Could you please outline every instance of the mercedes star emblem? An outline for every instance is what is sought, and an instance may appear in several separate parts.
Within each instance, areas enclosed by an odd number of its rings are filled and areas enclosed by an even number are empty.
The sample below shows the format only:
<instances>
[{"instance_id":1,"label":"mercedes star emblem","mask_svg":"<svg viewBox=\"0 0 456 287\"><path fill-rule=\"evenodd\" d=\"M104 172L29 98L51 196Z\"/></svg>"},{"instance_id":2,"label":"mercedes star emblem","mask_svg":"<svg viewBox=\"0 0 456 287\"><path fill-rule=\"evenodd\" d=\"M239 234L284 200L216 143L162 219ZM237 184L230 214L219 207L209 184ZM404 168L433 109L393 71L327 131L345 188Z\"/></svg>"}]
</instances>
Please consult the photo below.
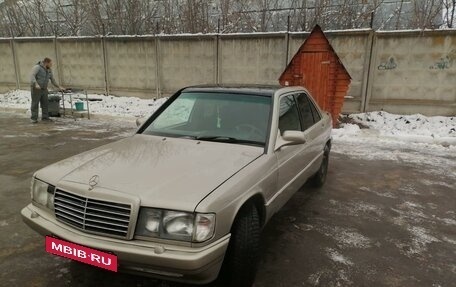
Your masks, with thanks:
<instances>
[{"instance_id":1,"label":"mercedes star emblem","mask_svg":"<svg viewBox=\"0 0 456 287\"><path fill-rule=\"evenodd\" d=\"M99 176L97 175L95 175L91 177L89 181L89 191L93 189L99 182Z\"/></svg>"}]
</instances>

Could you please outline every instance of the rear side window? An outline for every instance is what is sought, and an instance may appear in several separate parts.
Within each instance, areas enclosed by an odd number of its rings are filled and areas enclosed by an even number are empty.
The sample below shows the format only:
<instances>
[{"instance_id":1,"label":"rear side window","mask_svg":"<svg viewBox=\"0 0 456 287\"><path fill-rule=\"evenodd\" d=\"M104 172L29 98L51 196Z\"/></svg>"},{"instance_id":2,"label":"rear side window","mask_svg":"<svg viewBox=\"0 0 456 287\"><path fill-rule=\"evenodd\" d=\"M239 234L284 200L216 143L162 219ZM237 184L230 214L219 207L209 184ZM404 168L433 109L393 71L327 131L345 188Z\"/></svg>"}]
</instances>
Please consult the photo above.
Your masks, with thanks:
<instances>
[{"instance_id":1,"label":"rear side window","mask_svg":"<svg viewBox=\"0 0 456 287\"><path fill-rule=\"evenodd\" d=\"M318 110L313 102L309 99L307 100L309 100L309 104L310 104L314 120L314 122L319 122L321 120L321 116Z\"/></svg>"},{"instance_id":2,"label":"rear side window","mask_svg":"<svg viewBox=\"0 0 456 287\"><path fill-rule=\"evenodd\" d=\"M296 97L298 104L299 109L301 118L303 131L304 131L311 127L314 123L314 119L312 111L311 105L306 94L302 93L303 94L298 94Z\"/></svg>"},{"instance_id":3,"label":"rear side window","mask_svg":"<svg viewBox=\"0 0 456 287\"><path fill-rule=\"evenodd\" d=\"M301 126L299 114L297 105L294 98L291 94L290 96L285 96L280 99L280 105L279 124L279 128L282 135L287 130L301 131Z\"/></svg>"}]
</instances>

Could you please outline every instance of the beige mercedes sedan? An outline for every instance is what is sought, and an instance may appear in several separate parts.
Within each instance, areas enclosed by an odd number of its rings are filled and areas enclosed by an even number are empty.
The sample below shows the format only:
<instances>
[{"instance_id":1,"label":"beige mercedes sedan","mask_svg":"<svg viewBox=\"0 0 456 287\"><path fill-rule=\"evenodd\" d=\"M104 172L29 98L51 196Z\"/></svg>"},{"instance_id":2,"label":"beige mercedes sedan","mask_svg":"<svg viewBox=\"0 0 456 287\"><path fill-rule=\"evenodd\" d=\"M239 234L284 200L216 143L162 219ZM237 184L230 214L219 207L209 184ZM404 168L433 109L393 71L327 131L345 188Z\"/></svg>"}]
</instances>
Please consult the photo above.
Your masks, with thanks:
<instances>
[{"instance_id":1,"label":"beige mercedes sedan","mask_svg":"<svg viewBox=\"0 0 456 287\"><path fill-rule=\"evenodd\" d=\"M259 257L260 231L270 219L308 180L315 186L322 186L326 179L331 143L331 117L320 109L306 89L299 87L262 86L195 86L182 89L175 94L142 124L133 136L94 149L45 167L34 174L31 189L31 203L21 211L25 223L45 237L47 252L110 270L140 274L169 280L200 284L211 282L218 278L227 286L252 286Z\"/></svg>"}]
</instances>

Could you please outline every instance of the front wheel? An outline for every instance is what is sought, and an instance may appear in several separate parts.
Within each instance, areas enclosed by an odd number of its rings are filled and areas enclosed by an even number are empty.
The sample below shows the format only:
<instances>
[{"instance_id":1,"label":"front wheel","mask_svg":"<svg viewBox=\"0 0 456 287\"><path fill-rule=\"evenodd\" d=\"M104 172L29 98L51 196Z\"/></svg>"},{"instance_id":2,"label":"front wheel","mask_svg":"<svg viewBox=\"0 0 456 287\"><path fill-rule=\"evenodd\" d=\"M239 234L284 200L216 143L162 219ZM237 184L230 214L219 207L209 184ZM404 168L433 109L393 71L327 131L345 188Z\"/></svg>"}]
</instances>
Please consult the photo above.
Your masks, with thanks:
<instances>
[{"instance_id":1,"label":"front wheel","mask_svg":"<svg viewBox=\"0 0 456 287\"><path fill-rule=\"evenodd\" d=\"M329 163L329 159L330 147L326 144L323 155L323 159L320 167L316 174L311 178L310 182L313 186L318 188L323 186L326 180L328 167Z\"/></svg>"},{"instance_id":2,"label":"front wheel","mask_svg":"<svg viewBox=\"0 0 456 287\"><path fill-rule=\"evenodd\" d=\"M241 208L236 218L232 228L230 242L226 253L221 275L221 278L225 286L233 286L245 287L253 285L258 263L260 235L260 222L258 210L253 204L249 204Z\"/></svg>"}]
</instances>

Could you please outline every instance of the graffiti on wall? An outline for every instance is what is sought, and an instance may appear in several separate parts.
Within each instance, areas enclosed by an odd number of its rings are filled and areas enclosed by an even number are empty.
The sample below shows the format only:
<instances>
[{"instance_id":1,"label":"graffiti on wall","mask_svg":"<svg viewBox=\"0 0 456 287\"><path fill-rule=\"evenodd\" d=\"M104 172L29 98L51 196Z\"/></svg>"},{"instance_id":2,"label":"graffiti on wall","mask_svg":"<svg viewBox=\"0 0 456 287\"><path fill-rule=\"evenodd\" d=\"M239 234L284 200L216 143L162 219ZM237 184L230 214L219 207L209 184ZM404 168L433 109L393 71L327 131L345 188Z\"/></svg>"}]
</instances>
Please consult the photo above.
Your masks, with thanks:
<instances>
[{"instance_id":1,"label":"graffiti on wall","mask_svg":"<svg viewBox=\"0 0 456 287\"><path fill-rule=\"evenodd\" d=\"M448 56L446 56L442 58L436 62L432 65L431 64L430 69L435 69L442 70L449 69L451 66L451 62Z\"/></svg>"},{"instance_id":2,"label":"graffiti on wall","mask_svg":"<svg viewBox=\"0 0 456 287\"><path fill-rule=\"evenodd\" d=\"M443 57L441 58L432 65L431 64L430 69L434 69L443 70L450 69L453 64L456 60L456 49L453 49L452 51Z\"/></svg>"},{"instance_id":3,"label":"graffiti on wall","mask_svg":"<svg viewBox=\"0 0 456 287\"><path fill-rule=\"evenodd\" d=\"M397 63L396 63L394 58L392 57L390 57L387 61L382 63L378 66L378 70L393 70L397 68Z\"/></svg>"}]
</instances>

